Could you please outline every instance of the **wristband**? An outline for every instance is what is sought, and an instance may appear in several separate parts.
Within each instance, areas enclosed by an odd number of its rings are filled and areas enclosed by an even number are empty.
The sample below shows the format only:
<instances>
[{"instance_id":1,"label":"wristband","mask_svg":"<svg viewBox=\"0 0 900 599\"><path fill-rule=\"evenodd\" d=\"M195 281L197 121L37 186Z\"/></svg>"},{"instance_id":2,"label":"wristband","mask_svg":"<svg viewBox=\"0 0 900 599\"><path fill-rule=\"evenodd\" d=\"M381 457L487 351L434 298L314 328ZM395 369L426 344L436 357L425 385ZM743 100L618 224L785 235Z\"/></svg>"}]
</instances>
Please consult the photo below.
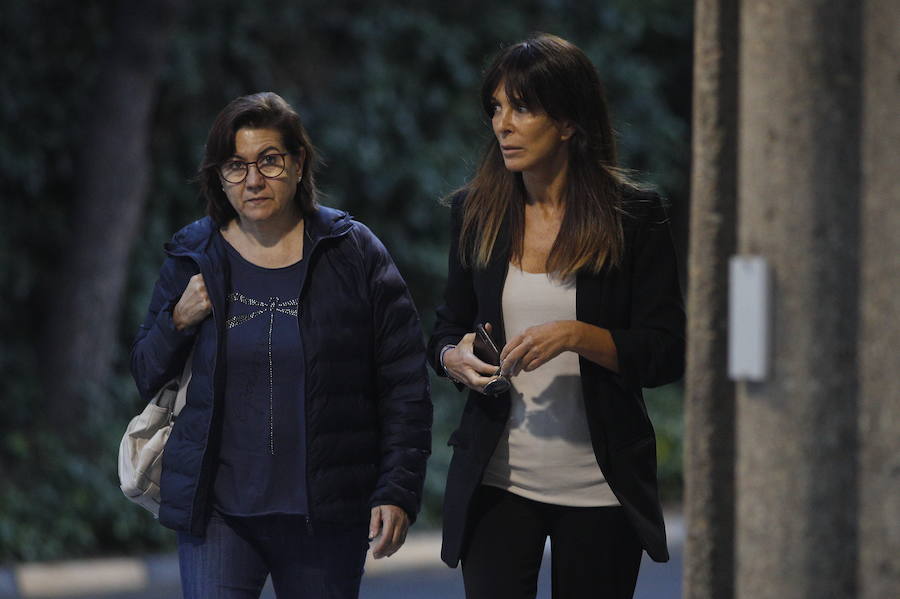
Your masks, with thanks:
<instances>
[{"instance_id":1,"label":"wristband","mask_svg":"<svg viewBox=\"0 0 900 599\"><path fill-rule=\"evenodd\" d=\"M447 370L444 363L444 357L446 352L457 347L455 346L457 345L449 344L444 346L441 350L439 358L440 364L443 370L446 377L450 380L455 383L460 383L460 381L456 380Z\"/></svg>"}]
</instances>

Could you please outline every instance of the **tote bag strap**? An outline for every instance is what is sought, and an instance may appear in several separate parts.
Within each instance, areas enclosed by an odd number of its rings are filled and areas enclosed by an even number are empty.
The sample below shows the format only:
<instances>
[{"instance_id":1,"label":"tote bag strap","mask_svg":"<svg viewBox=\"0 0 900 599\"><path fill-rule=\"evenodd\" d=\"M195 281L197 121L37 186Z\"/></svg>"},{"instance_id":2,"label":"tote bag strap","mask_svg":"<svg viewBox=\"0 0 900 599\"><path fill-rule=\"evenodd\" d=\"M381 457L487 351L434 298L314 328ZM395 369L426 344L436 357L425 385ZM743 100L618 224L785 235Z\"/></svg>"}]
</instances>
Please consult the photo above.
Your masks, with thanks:
<instances>
[{"instance_id":1,"label":"tote bag strap","mask_svg":"<svg viewBox=\"0 0 900 599\"><path fill-rule=\"evenodd\" d=\"M196 346L196 342L192 347L190 352L186 360L184 368L181 377L179 381L173 413L177 417L183 408L186 402L187 389L192 377L192 362L194 353Z\"/></svg>"}]
</instances>

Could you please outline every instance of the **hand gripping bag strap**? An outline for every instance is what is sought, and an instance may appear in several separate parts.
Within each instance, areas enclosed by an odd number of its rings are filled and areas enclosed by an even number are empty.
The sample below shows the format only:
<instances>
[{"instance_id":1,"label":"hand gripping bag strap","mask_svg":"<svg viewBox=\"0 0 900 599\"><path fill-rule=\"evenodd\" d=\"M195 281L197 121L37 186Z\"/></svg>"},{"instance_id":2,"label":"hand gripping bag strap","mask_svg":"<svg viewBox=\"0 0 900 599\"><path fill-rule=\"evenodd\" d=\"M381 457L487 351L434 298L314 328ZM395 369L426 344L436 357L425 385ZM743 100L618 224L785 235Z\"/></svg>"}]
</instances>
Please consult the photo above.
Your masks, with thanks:
<instances>
[{"instance_id":1,"label":"hand gripping bag strap","mask_svg":"<svg viewBox=\"0 0 900 599\"><path fill-rule=\"evenodd\" d=\"M180 377L169 381L155 395L140 414L132 419L127 427L119 447L118 469L121 489L127 498L148 510L157 518L159 513L160 491L159 486L162 467L162 455L175 419L185 405L187 388L191 378L193 352L192 348Z\"/></svg>"}]
</instances>

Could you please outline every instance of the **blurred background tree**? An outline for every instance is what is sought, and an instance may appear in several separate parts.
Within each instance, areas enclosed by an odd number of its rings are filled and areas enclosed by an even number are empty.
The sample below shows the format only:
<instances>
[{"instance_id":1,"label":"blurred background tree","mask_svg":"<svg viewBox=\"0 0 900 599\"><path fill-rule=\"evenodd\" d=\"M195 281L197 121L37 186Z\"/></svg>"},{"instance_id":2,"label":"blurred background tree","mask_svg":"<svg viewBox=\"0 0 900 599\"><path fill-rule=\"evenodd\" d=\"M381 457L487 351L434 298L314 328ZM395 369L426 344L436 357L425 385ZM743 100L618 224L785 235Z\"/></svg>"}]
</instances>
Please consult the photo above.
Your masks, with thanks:
<instances>
[{"instance_id":1,"label":"blurred background tree","mask_svg":"<svg viewBox=\"0 0 900 599\"><path fill-rule=\"evenodd\" d=\"M670 198L678 250L684 255L688 195L691 44L691 3L674 0L521 0L514 2L395 3L384 0L251 3L235 0L157 1L140 4L101 0L67 3L39 0L6 3L0 27L0 120L0 168L5 216L0 222L0 381L0 562L168 549L174 537L119 494L115 473L116 449L124 424L141 406L128 371L129 349L163 258L162 245L176 229L204 214L192 179L213 117L233 97L262 90L277 91L297 108L326 163L318 179L327 204L345 209L374 230L390 250L407 281L429 331L445 278L449 215L437 201L467 180L490 132L478 102L480 73L491 54L537 30L558 34L576 43L592 58L604 80L620 137L622 161ZM440 523L441 495L449 457L445 443L461 412L461 396L444 381L434 380L435 436L422 523ZM680 499L681 419L679 387L648 392L648 406L657 425L664 499Z\"/></svg>"}]
</instances>

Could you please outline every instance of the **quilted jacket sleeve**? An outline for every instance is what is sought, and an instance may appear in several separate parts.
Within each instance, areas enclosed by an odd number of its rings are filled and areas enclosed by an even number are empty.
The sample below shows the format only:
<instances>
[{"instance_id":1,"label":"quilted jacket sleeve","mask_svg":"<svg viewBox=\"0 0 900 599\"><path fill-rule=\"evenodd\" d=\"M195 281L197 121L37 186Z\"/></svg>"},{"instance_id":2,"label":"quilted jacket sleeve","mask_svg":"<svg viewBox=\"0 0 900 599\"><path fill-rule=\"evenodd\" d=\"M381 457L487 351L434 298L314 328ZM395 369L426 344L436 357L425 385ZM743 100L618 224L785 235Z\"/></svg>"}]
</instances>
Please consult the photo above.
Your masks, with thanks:
<instances>
[{"instance_id":1,"label":"quilted jacket sleeve","mask_svg":"<svg viewBox=\"0 0 900 599\"><path fill-rule=\"evenodd\" d=\"M425 363L423 336L418 315L405 282L382 243L363 225L356 223L359 244L365 261L375 329L375 359L378 411L381 431L380 443L381 459L378 481L370 502L371 506L390 504L400 506L414 520L420 508L427 459L430 454L432 414L429 380Z\"/></svg>"},{"instance_id":2,"label":"quilted jacket sleeve","mask_svg":"<svg viewBox=\"0 0 900 599\"><path fill-rule=\"evenodd\" d=\"M172 321L172 310L183 292L195 270L184 260L169 257L164 263L154 288L146 317L140 326L131 350L131 372L142 398L147 402L167 382L180 374L188 354L195 331L194 326L181 331L176 329Z\"/></svg>"}]
</instances>

